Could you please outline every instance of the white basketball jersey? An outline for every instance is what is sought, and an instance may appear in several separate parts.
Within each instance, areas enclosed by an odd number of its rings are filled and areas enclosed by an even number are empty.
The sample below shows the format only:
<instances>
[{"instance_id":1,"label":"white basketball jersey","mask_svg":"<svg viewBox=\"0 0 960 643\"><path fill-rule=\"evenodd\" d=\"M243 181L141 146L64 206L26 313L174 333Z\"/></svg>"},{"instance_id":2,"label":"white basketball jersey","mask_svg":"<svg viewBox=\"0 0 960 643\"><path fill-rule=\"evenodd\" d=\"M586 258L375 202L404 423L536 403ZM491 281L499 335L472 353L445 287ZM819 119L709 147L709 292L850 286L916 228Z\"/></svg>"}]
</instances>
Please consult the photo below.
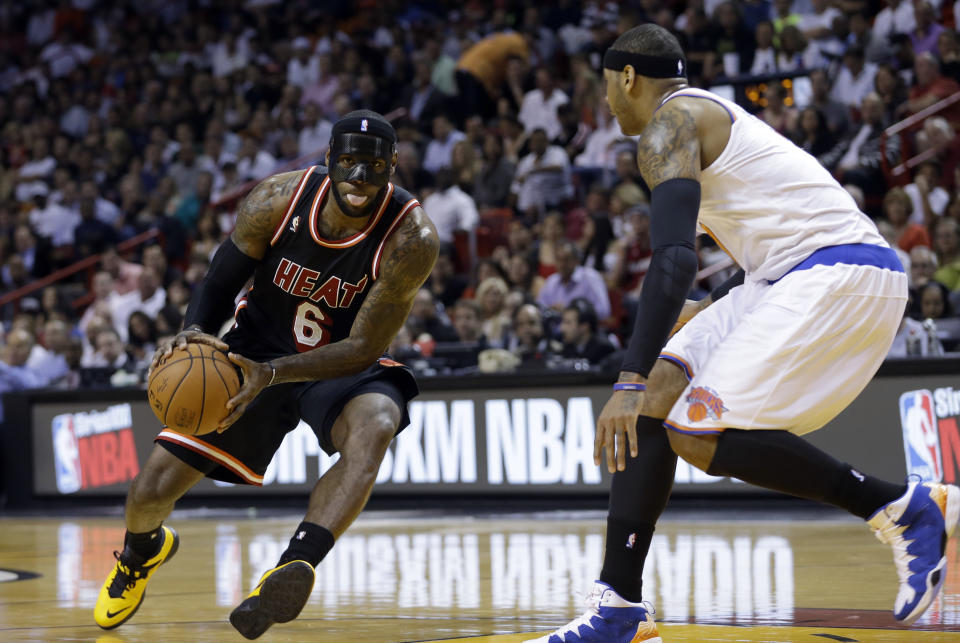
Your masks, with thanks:
<instances>
[{"instance_id":1,"label":"white basketball jersey","mask_svg":"<svg viewBox=\"0 0 960 643\"><path fill-rule=\"evenodd\" d=\"M725 108L733 121L729 139L721 155L701 173L701 200L698 225L744 268L749 278L776 280L819 248L847 244L864 243L888 246L870 219L858 209L853 199L818 161L736 104L705 90L686 88L667 97L665 102L681 96L697 97L715 101Z\"/></svg>"}]
</instances>

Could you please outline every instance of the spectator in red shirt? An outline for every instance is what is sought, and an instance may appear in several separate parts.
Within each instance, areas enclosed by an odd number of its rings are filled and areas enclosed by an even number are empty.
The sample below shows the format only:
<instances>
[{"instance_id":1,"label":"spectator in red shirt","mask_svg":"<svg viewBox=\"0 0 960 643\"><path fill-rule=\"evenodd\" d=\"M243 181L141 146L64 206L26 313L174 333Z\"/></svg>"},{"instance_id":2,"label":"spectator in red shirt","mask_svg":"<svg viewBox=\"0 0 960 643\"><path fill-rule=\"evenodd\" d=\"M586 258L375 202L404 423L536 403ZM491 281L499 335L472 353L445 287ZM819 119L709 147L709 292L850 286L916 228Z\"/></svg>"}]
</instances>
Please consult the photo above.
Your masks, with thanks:
<instances>
[{"instance_id":1,"label":"spectator in red shirt","mask_svg":"<svg viewBox=\"0 0 960 643\"><path fill-rule=\"evenodd\" d=\"M884 196L883 207L884 215L892 225L894 229L894 237L898 246L907 253L916 246L923 246L930 247L932 243L929 233L923 225L909 222L909 218L912 208L912 203L909 197L901 187L894 187Z\"/></svg>"},{"instance_id":2,"label":"spectator in red shirt","mask_svg":"<svg viewBox=\"0 0 960 643\"><path fill-rule=\"evenodd\" d=\"M946 119L940 116L933 116L925 119L922 130L916 133L916 148L917 154L931 149L934 154L933 158L940 166L939 182L948 192L957 187L955 179L956 171L960 164L960 137L956 136L954 131Z\"/></svg>"},{"instance_id":3,"label":"spectator in red shirt","mask_svg":"<svg viewBox=\"0 0 960 643\"><path fill-rule=\"evenodd\" d=\"M940 69L939 62L931 53L923 53L916 57L914 66L916 79L914 87L909 91L909 98L902 108L905 113L914 114L960 91L960 85L955 81L942 75ZM942 113L955 129L960 126L960 104L954 104Z\"/></svg>"},{"instance_id":4,"label":"spectator in red shirt","mask_svg":"<svg viewBox=\"0 0 960 643\"><path fill-rule=\"evenodd\" d=\"M607 283L609 288L633 295L639 293L640 286L649 266L652 255L649 232L649 216L647 208L636 208L627 213L623 235L611 247L611 252L615 257L610 269L607 273Z\"/></svg>"},{"instance_id":5,"label":"spectator in red shirt","mask_svg":"<svg viewBox=\"0 0 960 643\"><path fill-rule=\"evenodd\" d=\"M557 271L557 251L560 244L564 239L564 226L563 215L558 212L552 212L545 217L541 223L540 238L537 253L538 262L537 273L545 279Z\"/></svg>"}]
</instances>

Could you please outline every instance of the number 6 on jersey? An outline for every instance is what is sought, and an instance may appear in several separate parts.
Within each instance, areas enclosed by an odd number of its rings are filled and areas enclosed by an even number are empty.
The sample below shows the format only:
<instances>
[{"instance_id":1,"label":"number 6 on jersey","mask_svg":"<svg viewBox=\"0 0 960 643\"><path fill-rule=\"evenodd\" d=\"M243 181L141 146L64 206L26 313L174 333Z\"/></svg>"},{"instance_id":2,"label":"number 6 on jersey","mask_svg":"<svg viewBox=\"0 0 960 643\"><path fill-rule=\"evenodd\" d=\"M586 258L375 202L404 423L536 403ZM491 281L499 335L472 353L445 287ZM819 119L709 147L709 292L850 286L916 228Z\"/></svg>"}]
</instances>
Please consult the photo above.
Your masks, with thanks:
<instances>
[{"instance_id":1,"label":"number 6 on jersey","mask_svg":"<svg viewBox=\"0 0 960 643\"><path fill-rule=\"evenodd\" d=\"M330 335L325 326L329 326L330 321L316 305L308 301L303 301L297 308L293 326L294 337L298 347L302 352L329 343Z\"/></svg>"}]
</instances>

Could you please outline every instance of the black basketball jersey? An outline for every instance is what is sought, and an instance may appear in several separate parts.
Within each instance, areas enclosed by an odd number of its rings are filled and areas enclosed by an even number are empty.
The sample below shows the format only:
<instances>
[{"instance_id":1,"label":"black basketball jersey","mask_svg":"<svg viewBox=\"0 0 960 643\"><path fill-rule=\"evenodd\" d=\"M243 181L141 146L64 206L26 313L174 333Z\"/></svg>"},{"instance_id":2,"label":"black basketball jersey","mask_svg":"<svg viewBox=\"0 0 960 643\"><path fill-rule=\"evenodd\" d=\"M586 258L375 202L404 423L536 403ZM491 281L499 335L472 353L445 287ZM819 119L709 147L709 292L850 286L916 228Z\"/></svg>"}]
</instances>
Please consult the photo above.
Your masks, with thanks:
<instances>
[{"instance_id":1,"label":"black basketball jersey","mask_svg":"<svg viewBox=\"0 0 960 643\"><path fill-rule=\"evenodd\" d=\"M236 325L231 335L240 335L250 357L263 358L305 351L346 338L349 334L357 313L378 276L383 250L387 240L410 210L419 205L418 201L406 190L389 183L381 202L363 230L347 238L336 240L324 239L319 232L319 221L325 200L333 186L324 166L313 166L306 170L270 243L270 247L254 275L253 285L238 305L235 316Z\"/></svg>"}]
</instances>

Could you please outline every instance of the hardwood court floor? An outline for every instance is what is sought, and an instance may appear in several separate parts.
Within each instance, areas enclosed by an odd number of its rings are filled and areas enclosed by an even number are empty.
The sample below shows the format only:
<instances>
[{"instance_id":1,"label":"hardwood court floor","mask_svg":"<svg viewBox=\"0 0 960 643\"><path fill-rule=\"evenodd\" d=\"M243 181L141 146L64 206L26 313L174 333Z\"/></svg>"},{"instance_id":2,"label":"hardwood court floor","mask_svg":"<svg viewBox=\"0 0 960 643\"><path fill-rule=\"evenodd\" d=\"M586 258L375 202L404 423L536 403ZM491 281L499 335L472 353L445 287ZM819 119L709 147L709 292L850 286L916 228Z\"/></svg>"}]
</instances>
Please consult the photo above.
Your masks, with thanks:
<instances>
[{"instance_id":1,"label":"hardwood court floor","mask_svg":"<svg viewBox=\"0 0 960 643\"><path fill-rule=\"evenodd\" d=\"M377 642L449 641L515 643L564 623L581 612L581 596L598 573L602 556L603 516L597 512L479 517L368 511L320 566L311 599L298 621L272 628L262 641ZM842 641L909 643L960 641L960 561L956 539L949 544L950 563L944 594L922 620L910 629L896 627L889 612L897 589L890 550L874 539L863 523L834 517L811 520L788 515L780 519L698 519L687 512L660 524L645 577L645 596L655 603L665 643L723 641L807 642ZM299 516L248 518L243 511L220 512L213 517L178 511L169 522L181 535L180 550L170 564L157 571L138 615L121 627L105 633L92 623L92 606L124 533L120 518L0 518L0 641L76 641L117 642L242 641L226 617L282 552Z\"/></svg>"}]
</instances>

